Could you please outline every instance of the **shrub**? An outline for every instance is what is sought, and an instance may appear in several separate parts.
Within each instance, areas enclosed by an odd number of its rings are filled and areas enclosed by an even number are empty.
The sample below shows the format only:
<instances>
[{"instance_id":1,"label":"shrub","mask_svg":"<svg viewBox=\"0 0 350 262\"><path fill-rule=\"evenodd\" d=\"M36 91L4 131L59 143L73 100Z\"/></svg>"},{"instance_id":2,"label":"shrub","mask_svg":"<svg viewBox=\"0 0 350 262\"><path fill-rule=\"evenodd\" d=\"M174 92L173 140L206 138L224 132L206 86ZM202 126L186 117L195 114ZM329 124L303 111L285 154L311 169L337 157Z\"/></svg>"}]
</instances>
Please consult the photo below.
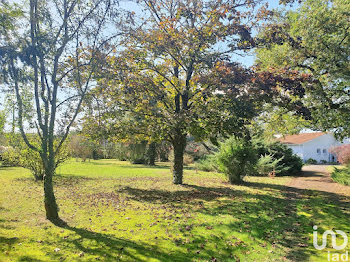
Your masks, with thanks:
<instances>
[{"instance_id":1,"label":"shrub","mask_svg":"<svg viewBox=\"0 0 350 262\"><path fill-rule=\"evenodd\" d=\"M308 160L304 163L311 165L317 164L318 163L317 160L313 159L314 158L311 158L307 159Z\"/></svg>"},{"instance_id":2,"label":"shrub","mask_svg":"<svg viewBox=\"0 0 350 262\"><path fill-rule=\"evenodd\" d=\"M256 152L252 144L248 142L243 139L239 139L234 137L231 137L223 143L221 143L219 151L216 156L219 170L227 175L230 183L235 184L241 183L244 176L253 174L255 170L255 166L257 161L257 157Z\"/></svg>"},{"instance_id":3,"label":"shrub","mask_svg":"<svg viewBox=\"0 0 350 262\"><path fill-rule=\"evenodd\" d=\"M192 156L189 154L185 153L184 156L183 160L183 164L186 166L194 163L194 159L193 156Z\"/></svg>"},{"instance_id":4,"label":"shrub","mask_svg":"<svg viewBox=\"0 0 350 262\"><path fill-rule=\"evenodd\" d=\"M218 168L216 156L214 155L208 155L198 161L197 163L196 161L196 168L202 171L210 172L214 172L218 171L219 168Z\"/></svg>"},{"instance_id":5,"label":"shrub","mask_svg":"<svg viewBox=\"0 0 350 262\"><path fill-rule=\"evenodd\" d=\"M114 145L115 150L114 154L117 159L123 161L127 160L134 164L145 164L153 166L158 159L158 155L160 155L158 150L162 145L155 142L150 142L143 140L144 141L139 141L127 143L118 143Z\"/></svg>"},{"instance_id":6,"label":"shrub","mask_svg":"<svg viewBox=\"0 0 350 262\"><path fill-rule=\"evenodd\" d=\"M350 144L345 144L347 145L344 145L332 148L331 150L330 148L330 153L335 154L339 163L344 164L349 164L350 162Z\"/></svg>"},{"instance_id":7,"label":"shrub","mask_svg":"<svg viewBox=\"0 0 350 262\"><path fill-rule=\"evenodd\" d=\"M23 141L24 140L18 140L17 145L6 150L2 156L6 165L11 166L18 166L26 168L30 170L34 176L35 180L43 180L45 172L42 160L39 153L36 151L29 149ZM57 166L63 162L68 159L68 153L64 145L56 157L55 161ZM32 144L35 144L35 141L32 141Z\"/></svg>"},{"instance_id":8,"label":"shrub","mask_svg":"<svg viewBox=\"0 0 350 262\"><path fill-rule=\"evenodd\" d=\"M12 158L8 157L10 151L14 149L11 147L5 147L1 146L0 149L0 159L2 162L2 166L7 167L12 167L19 166L17 159Z\"/></svg>"},{"instance_id":9,"label":"shrub","mask_svg":"<svg viewBox=\"0 0 350 262\"><path fill-rule=\"evenodd\" d=\"M285 145L277 141L270 141L260 137L256 137L252 140L257 151L259 157L270 155L273 161L279 160L276 163L275 172L277 176L297 176L301 174L301 170L303 165L302 159L298 156L294 154L292 150Z\"/></svg>"},{"instance_id":10,"label":"shrub","mask_svg":"<svg viewBox=\"0 0 350 262\"><path fill-rule=\"evenodd\" d=\"M40 157L39 153L28 148L12 148L8 150L7 150L5 154L4 155L5 162L10 166L20 166L29 169L32 173L36 181L37 180L43 180L43 179L45 172L41 157Z\"/></svg>"},{"instance_id":11,"label":"shrub","mask_svg":"<svg viewBox=\"0 0 350 262\"><path fill-rule=\"evenodd\" d=\"M155 161L157 160L157 144L154 142L148 143L147 141L143 141L138 143L133 144L129 144L127 147L128 160L133 164L140 164L155 165Z\"/></svg>"},{"instance_id":12,"label":"shrub","mask_svg":"<svg viewBox=\"0 0 350 262\"><path fill-rule=\"evenodd\" d=\"M334 168L334 170L331 175L332 179L337 182L341 184L342 184L350 186L350 164L349 164L344 168Z\"/></svg>"},{"instance_id":13,"label":"shrub","mask_svg":"<svg viewBox=\"0 0 350 262\"><path fill-rule=\"evenodd\" d=\"M198 161L197 168L204 171L218 171L226 173L232 183L240 182L245 175L272 175L283 176L288 175L295 176L300 175L303 164L302 159L298 156L294 154L292 150L282 143L274 141L269 141L260 137L254 137L251 142L245 141L241 139L230 138L220 146L219 152L213 155L208 156L202 160Z\"/></svg>"},{"instance_id":14,"label":"shrub","mask_svg":"<svg viewBox=\"0 0 350 262\"><path fill-rule=\"evenodd\" d=\"M262 155L257 162L256 167L257 174L264 176L268 176L267 175L271 176L275 176L275 175L280 173L284 167L281 165L280 164L283 158L277 159L275 159L273 155Z\"/></svg>"},{"instance_id":15,"label":"shrub","mask_svg":"<svg viewBox=\"0 0 350 262\"><path fill-rule=\"evenodd\" d=\"M3 159L2 156L8 149L8 148L4 146L0 146L0 161L4 160Z\"/></svg>"}]
</instances>

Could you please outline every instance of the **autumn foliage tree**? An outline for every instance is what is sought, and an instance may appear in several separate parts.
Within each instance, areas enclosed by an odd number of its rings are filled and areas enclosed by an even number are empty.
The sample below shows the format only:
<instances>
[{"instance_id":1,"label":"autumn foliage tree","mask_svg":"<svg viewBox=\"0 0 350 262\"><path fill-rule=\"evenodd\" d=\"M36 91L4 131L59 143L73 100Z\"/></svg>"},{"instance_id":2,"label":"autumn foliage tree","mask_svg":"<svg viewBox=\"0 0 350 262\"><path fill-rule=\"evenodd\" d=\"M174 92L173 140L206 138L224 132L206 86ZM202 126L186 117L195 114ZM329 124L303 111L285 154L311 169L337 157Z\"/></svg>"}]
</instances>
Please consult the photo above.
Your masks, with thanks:
<instances>
[{"instance_id":1,"label":"autumn foliage tree","mask_svg":"<svg viewBox=\"0 0 350 262\"><path fill-rule=\"evenodd\" d=\"M129 131L136 130L153 138L158 137L170 141L174 151L173 172L173 184L183 184L183 156L187 141L186 137L190 134L198 140L212 138L224 131L237 134L244 133L244 126L255 114L256 104L250 95L249 82L252 76L250 71L234 61L234 56L254 47L254 39L251 34L253 29L268 13L260 1L243 0L235 1L174 1L168 0L154 1L139 1L142 17L134 14L131 19L133 23L126 23L124 27L124 47L119 56L108 56L105 67L100 76L98 89L102 97L116 113L122 111L139 120L128 126ZM119 123L114 123L109 127L118 129ZM109 111L109 116L114 115ZM261 97L257 96L259 102Z\"/></svg>"},{"instance_id":2,"label":"autumn foliage tree","mask_svg":"<svg viewBox=\"0 0 350 262\"><path fill-rule=\"evenodd\" d=\"M348 144L340 146L332 148L331 147L330 153L336 155L338 161L342 164L349 165L350 163L350 145Z\"/></svg>"}]
</instances>

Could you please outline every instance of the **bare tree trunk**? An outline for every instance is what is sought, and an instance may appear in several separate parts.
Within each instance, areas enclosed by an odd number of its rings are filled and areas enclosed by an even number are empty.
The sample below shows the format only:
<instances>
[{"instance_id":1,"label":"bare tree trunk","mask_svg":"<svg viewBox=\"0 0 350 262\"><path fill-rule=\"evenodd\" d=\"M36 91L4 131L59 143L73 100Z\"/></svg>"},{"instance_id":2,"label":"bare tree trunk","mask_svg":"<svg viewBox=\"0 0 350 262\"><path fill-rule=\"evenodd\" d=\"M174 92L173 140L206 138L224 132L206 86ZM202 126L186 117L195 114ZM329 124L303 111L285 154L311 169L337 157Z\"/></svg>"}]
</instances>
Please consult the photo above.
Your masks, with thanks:
<instances>
[{"instance_id":1,"label":"bare tree trunk","mask_svg":"<svg viewBox=\"0 0 350 262\"><path fill-rule=\"evenodd\" d=\"M173 183L176 184L182 184L183 182L183 158L186 145L186 134L182 134L181 132L178 132L173 141L172 141L174 153L173 168Z\"/></svg>"},{"instance_id":2,"label":"bare tree trunk","mask_svg":"<svg viewBox=\"0 0 350 262\"><path fill-rule=\"evenodd\" d=\"M45 167L44 184L44 201L46 213L46 218L51 221L59 221L58 208L58 207L54 193L53 186L53 176L55 172L55 166L54 159L51 159Z\"/></svg>"},{"instance_id":3,"label":"bare tree trunk","mask_svg":"<svg viewBox=\"0 0 350 262\"><path fill-rule=\"evenodd\" d=\"M151 142L149 145L147 155L148 165L153 166L155 165L156 155L157 155L156 152L156 144L155 142Z\"/></svg>"}]
</instances>

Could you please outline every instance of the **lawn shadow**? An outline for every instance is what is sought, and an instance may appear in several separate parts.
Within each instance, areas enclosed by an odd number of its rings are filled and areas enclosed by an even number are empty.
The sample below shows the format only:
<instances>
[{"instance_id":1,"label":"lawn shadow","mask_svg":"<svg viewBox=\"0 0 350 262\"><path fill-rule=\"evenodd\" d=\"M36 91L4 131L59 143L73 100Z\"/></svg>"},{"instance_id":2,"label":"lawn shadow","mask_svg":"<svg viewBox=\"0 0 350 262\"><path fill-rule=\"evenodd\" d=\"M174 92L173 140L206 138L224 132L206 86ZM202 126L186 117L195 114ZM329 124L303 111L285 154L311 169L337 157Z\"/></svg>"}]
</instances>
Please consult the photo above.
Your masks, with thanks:
<instances>
[{"instance_id":1,"label":"lawn shadow","mask_svg":"<svg viewBox=\"0 0 350 262\"><path fill-rule=\"evenodd\" d=\"M12 248L19 240L17 237L13 237L3 236L0 235L0 251L2 252L6 252L11 250ZM12 229L12 227L5 225L8 221L4 219L0 219L0 229ZM0 211L6 210L4 209L6 208L0 207ZM11 220L11 222L14 222L16 220Z\"/></svg>"},{"instance_id":2,"label":"lawn shadow","mask_svg":"<svg viewBox=\"0 0 350 262\"><path fill-rule=\"evenodd\" d=\"M5 169L9 170L13 169L17 168L9 165L4 165L3 166L2 161L0 161L0 170Z\"/></svg>"},{"instance_id":3,"label":"lawn shadow","mask_svg":"<svg viewBox=\"0 0 350 262\"><path fill-rule=\"evenodd\" d=\"M34 258L31 257L26 255L27 256L23 256L19 257L20 258L16 261L25 262L41 262L44 260L41 260Z\"/></svg>"},{"instance_id":4,"label":"lawn shadow","mask_svg":"<svg viewBox=\"0 0 350 262\"><path fill-rule=\"evenodd\" d=\"M14 227L6 225L3 225L7 223L7 221L3 219L0 219L0 229L13 229ZM13 222L12 220L11 222Z\"/></svg>"},{"instance_id":5,"label":"lawn shadow","mask_svg":"<svg viewBox=\"0 0 350 262\"><path fill-rule=\"evenodd\" d=\"M172 191L162 190L151 190L128 187L121 188L119 191L125 193L134 200L142 202L152 202L157 201L163 204L170 204L176 207L180 210L186 205L194 206L199 205L204 201L215 201L215 204L210 207L204 208L197 208L196 212L211 216L214 218L224 215L230 215L234 217L236 221L225 225L220 225L227 231L246 232L259 241L267 241L273 246L282 246L288 249L287 258L293 261L305 261L309 257L316 254L317 250L313 248L309 236L315 223L312 218L323 219L327 219L327 221L336 221L350 231L350 222L348 219L350 212L349 198L343 198L336 194L314 190L306 190L280 185L266 183L246 182L242 185L259 190L257 194L248 193L244 188L222 187L205 187L197 185L183 185L187 190ZM298 214L298 204L310 208L311 218ZM275 192L280 192L280 196L276 196ZM313 207L312 203L319 203ZM201 238L197 234L195 238ZM209 227L213 225L205 225Z\"/></svg>"},{"instance_id":6,"label":"lawn shadow","mask_svg":"<svg viewBox=\"0 0 350 262\"><path fill-rule=\"evenodd\" d=\"M15 228L6 224L9 222L16 222L18 221L13 219L8 221L4 219L0 218L0 229L11 229ZM3 208L5 207L0 206L0 212L6 211L8 209Z\"/></svg>"},{"instance_id":7,"label":"lawn shadow","mask_svg":"<svg viewBox=\"0 0 350 262\"><path fill-rule=\"evenodd\" d=\"M128 261L144 261L152 258L162 261L188 261L187 254L179 252L175 254L164 253L158 246L148 244L144 242L137 243L132 241L115 237L114 235L95 232L82 228L73 227L63 223L64 224L57 225L66 230L76 233L80 237L73 239L68 238L64 240L66 247L68 243L73 244L75 248L86 254L96 256L98 260L103 259L107 261L118 261L122 258ZM84 240L93 240L94 244L92 245L88 244L84 245Z\"/></svg>"},{"instance_id":8,"label":"lawn shadow","mask_svg":"<svg viewBox=\"0 0 350 262\"><path fill-rule=\"evenodd\" d=\"M65 185L69 186L70 185L76 185L76 184L92 180L97 178L91 178L83 176L79 176L70 174L55 174L53 177L53 183L58 186ZM17 181L21 181L33 183L37 184L41 184L44 182L40 180L35 180L33 176L29 176L27 177L23 177L14 179Z\"/></svg>"},{"instance_id":9,"label":"lawn shadow","mask_svg":"<svg viewBox=\"0 0 350 262\"><path fill-rule=\"evenodd\" d=\"M0 252L6 252L11 251L11 250L16 243L18 243L19 239L17 237L13 237L1 236L0 234Z\"/></svg>"},{"instance_id":10,"label":"lawn shadow","mask_svg":"<svg viewBox=\"0 0 350 262\"><path fill-rule=\"evenodd\" d=\"M130 165L124 164L126 165L118 165L118 167L125 168L140 169L138 168L157 169L169 169L170 167L171 166L163 165L156 165L152 166L144 164L136 164Z\"/></svg>"},{"instance_id":11,"label":"lawn shadow","mask_svg":"<svg viewBox=\"0 0 350 262\"><path fill-rule=\"evenodd\" d=\"M323 174L319 172L309 171L304 171L297 177L321 177L325 176Z\"/></svg>"},{"instance_id":12,"label":"lawn shadow","mask_svg":"<svg viewBox=\"0 0 350 262\"><path fill-rule=\"evenodd\" d=\"M204 187L193 185L184 184L182 187L191 189L189 190L185 190L171 191L155 189L144 189L136 188L128 186L123 187L118 190L119 193L126 193L131 199L142 202L151 202L158 201L163 204L170 203L174 203L189 200L204 200L209 201L219 198L217 197L232 196L236 195L239 191L236 192L228 188L224 187L213 188L211 187Z\"/></svg>"},{"instance_id":13,"label":"lawn shadow","mask_svg":"<svg viewBox=\"0 0 350 262\"><path fill-rule=\"evenodd\" d=\"M68 187L80 185L80 186L85 183L98 178L93 178L82 176L73 175L69 174L63 174L59 173L61 174L55 174L53 178L53 182L55 186L62 187Z\"/></svg>"},{"instance_id":14,"label":"lawn shadow","mask_svg":"<svg viewBox=\"0 0 350 262\"><path fill-rule=\"evenodd\" d=\"M137 164L130 164L130 162L128 161L120 161L126 163L118 163L118 164L111 162L112 163L106 162L87 161L83 162L84 161L77 161L77 163L81 163L89 165L100 166L116 166L124 168L158 168L162 169L166 168L170 168L170 165L165 164L161 162L157 162L155 165Z\"/></svg>"},{"instance_id":15,"label":"lawn shadow","mask_svg":"<svg viewBox=\"0 0 350 262\"><path fill-rule=\"evenodd\" d=\"M142 164L133 164L132 166L130 165L118 165L118 167L127 168L139 168L156 169L171 169L171 165L159 164L157 164L153 166ZM195 170L195 167L193 166L184 166L183 169L186 170Z\"/></svg>"}]
</instances>

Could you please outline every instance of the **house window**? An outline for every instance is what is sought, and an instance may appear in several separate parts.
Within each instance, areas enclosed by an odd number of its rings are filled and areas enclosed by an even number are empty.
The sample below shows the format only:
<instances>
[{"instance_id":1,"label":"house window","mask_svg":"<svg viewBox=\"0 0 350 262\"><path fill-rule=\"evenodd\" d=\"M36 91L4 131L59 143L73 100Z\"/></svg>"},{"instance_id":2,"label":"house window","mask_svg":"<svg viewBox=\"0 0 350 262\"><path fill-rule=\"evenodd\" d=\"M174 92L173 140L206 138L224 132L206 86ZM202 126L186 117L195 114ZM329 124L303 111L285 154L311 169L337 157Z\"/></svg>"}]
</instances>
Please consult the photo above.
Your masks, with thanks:
<instances>
[{"instance_id":1,"label":"house window","mask_svg":"<svg viewBox=\"0 0 350 262\"><path fill-rule=\"evenodd\" d=\"M317 149L317 154L321 154L321 149Z\"/></svg>"},{"instance_id":2,"label":"house window","mask_svg":"<svg viewBox=\"0 0 350 262\"><path fill-rule=\"evenodd\" d=\"M323 149L323 154L326 154L327 152L327 150L325 149Z\"/></svg>"}]
</instances>

